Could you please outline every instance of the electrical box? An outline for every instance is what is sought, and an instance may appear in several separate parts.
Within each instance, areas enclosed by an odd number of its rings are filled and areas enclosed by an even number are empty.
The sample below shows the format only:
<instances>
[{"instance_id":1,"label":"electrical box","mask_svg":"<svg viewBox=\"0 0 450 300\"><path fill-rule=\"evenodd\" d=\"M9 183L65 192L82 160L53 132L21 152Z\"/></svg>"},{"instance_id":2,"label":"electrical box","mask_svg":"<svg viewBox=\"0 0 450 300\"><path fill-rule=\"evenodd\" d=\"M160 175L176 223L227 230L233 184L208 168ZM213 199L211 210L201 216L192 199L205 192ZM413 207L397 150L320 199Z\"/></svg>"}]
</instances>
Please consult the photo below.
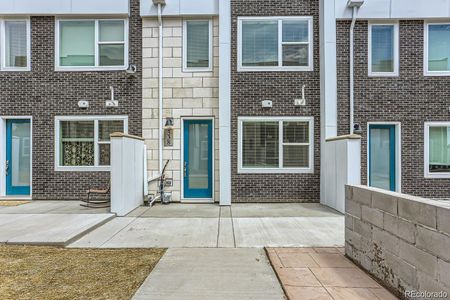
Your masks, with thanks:
<instances>
[{"instance_id":1,"label":"electrical box","mask_svg":"<svg viewBox=\"0 0 450 300\"><path fill-rule=\"evenodd\" d=\"M274 103L270 100L263 100L262 103L262 107L265 108L272 108L273 104Z\"/></svg>"},{"instance_id":2,"label":"electrical box","mask_svg":"<svg viewBox=\"0 0 450 300\"><path fill-rule=\"evenodd\" d=\"M297 106L304 106L306 105L306 101L303 97L302 99L294 99L294 105Z\"/></svg>"}]
</instances>

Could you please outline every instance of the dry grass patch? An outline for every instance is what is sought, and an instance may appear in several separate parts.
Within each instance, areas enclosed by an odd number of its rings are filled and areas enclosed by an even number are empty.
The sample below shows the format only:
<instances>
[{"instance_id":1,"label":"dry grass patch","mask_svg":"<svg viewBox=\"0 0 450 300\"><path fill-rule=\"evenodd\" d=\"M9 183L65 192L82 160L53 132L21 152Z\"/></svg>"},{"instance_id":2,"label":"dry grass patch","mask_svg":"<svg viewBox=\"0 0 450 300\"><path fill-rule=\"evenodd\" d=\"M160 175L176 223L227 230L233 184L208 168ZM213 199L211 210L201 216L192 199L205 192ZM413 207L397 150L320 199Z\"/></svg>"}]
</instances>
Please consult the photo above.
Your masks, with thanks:
<instances>
[{"instance_id":1,"label":"dry grass patch","mask_svg":"<svg viewBox=\"0 0 450 300\"><path fill-rule=\"evenodd\" d=\"M0 202L0 206L17 206L30 203L30 201L23 201L3 200L1 201Z\"/></svg>"},{"instance_id":2,"label":"dry grass patch","mask_svg":"<svg viewBox=\"0 0 450 300\"><path fill-rule=\"evenodd\" d=\"M69 249L50 247L12 246L0 246L0 299L7 299L130 299L157 263L164 253L166 249Z\"/></svg>"}]
</instances>

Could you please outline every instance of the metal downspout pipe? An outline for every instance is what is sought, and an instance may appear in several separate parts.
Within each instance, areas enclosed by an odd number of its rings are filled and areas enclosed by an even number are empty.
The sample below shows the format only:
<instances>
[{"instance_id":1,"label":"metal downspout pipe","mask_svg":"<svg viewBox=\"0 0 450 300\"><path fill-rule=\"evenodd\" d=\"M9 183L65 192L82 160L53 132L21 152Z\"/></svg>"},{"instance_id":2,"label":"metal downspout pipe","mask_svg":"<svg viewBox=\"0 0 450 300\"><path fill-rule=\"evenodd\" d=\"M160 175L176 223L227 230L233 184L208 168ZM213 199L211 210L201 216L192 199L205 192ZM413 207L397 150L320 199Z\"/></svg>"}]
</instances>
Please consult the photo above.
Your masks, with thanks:
<instances>
[{"instance_id":1,"label":"metal downspout pipe","mask_svg":"<svg viewBox=\"0 0 450 300\"><path fill-rule=\"evenodd\" d=\"M353 5L352 10L352 21L350 29L350 73L349 77L350 101L350 134L354 134L354 30L358 11L358 7Z\"/></svg>"},{"instance_id":2,"label":"metal downspout pipe","mask_svg":"<svg viewBox=\"0 0 450 300\"><path fill-rule=\"evenodd\" d=\"M158 82L159 88L159 111L158 115L159 119L159 155L158 153L159 161L159 175L162 176L163 166L163 33L162 10L162 5L161 1L157 1L153 0L154 3L157 4L158 10L159 37L159 48L158 52L159 60L159 78Z\"/></svg>"}]
</instances>

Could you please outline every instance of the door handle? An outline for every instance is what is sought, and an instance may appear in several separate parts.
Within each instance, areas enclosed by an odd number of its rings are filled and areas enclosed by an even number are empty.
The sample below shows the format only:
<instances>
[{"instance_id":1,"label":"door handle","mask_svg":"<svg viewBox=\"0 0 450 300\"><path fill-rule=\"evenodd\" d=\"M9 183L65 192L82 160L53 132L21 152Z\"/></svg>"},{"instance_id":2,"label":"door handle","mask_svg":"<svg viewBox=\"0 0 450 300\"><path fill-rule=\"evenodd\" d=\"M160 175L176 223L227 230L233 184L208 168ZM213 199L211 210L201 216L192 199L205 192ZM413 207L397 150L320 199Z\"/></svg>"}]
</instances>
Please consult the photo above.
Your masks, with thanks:
<instances>
[{"instance_id":1,"label":"door handle","mask_svg":"<svg viewBox=\"0 0 450 300\"><path fill-rule=\"evenodd\" d=\"M5 168L6 174L7 177L9 173L9 160L6 160L6 166Z\"/></svg>"},{"instance_id":2,"label":"door handle","mask_svg":"<svg viewBox=\"0 0 450 300\"><path fill-rule=\"evenodd\" d=\"M188 162L184 161L184 167L183 169L184 175L185 178L187 174L187 163Z\"/></svg>"}]
</instances>

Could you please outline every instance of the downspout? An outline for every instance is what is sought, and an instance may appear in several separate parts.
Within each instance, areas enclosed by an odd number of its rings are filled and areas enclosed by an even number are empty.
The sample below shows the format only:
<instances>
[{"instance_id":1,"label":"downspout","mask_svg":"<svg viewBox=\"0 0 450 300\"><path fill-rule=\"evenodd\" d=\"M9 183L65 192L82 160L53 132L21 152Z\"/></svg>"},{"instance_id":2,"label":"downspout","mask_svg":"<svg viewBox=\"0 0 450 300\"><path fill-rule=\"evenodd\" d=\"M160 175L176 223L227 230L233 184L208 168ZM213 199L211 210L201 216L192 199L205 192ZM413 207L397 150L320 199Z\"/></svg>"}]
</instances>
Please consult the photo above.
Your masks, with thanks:
<instances>
[{"instance_id":1,"label":"downspout","mask_svg":"<svg viewBox=\"0 0 450 300\"><path fill-rule=\"evenodd\" d=\"M159 114L158 112L159 120L159 155L158 153L159 161L159 174L162 175L163 167L163 53L163 33L162 10L162 6L166 4L164 0L153 0L154 5L157 5L158 13L159 37L159 49L158 53L159 59L159 78L158 82L159 92Z\"/></svg>"},{"instance_id":2,"label":"downspout","mask_svg":"<svg viewBox=\"0 0 450 300\"><path fill-rule=\"evenodd\" d=\"M350 134L354 134L354 29L356 21L358 11L358 7L353 5L352 10L352 20L350 28L350 74L349 78L350 82L349 84L350 94Z\"/></svg>"}]
</instances>

